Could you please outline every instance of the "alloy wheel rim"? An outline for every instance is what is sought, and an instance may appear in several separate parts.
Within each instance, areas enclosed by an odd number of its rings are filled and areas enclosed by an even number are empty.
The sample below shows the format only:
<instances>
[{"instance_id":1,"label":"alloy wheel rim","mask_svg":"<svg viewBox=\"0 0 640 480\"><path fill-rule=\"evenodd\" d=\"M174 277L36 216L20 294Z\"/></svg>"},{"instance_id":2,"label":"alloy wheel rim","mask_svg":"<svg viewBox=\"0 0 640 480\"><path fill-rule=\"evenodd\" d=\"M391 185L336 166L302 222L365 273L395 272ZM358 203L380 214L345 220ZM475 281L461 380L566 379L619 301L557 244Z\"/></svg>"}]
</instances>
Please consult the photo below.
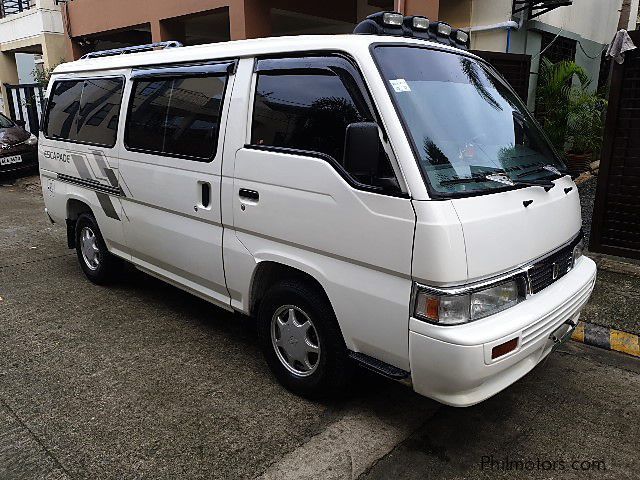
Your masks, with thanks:
<instances>
[{"instance_id":1,"label":"alloy wheel rim","mask_svg":"<svg viewBox=\"0 0 640 480\"><path fill-rule=\"evenodd\" d=\"M305 377L314 373L317 369L319 364L321 349L318 333L309 316L301 309L293 305L283 305L276 310L272 317L271 324L271 337L272 345L280 362L291 373L300 377Z\"/></svg>"},{"instance_id":2,"label":"alloy wheel rim","mask_svg":"<svg viewBox=\"0 0 640 480\"><path fill-rule=\"evenodd\" d=\"M91 227L83 227L80 233L80 246L83 259L86 265L90 270L95 271L100 267L100 250L97 244L97 238Z\"/></svg>"}]
</instances>

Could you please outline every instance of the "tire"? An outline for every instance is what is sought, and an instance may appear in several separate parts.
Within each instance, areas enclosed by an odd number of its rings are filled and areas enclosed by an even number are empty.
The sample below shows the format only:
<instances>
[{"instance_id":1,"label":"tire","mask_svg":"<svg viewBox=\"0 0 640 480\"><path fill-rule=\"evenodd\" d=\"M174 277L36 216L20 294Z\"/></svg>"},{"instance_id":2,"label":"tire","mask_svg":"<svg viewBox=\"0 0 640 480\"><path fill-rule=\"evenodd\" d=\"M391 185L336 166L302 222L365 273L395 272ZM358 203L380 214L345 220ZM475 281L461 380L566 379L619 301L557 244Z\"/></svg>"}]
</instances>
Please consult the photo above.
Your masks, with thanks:
<instances>
[{"instance_id":1,"label":"tire","mask_svg":"<svg viewBox=\"0 0 640 480\"><path fill-rule=\"evenodd\" d=\"M257 322L259 340L267 363L279 382L293 393L312 399L335 395L341 393L351 377L351 365L346 347L333 310L325 296L313 285L299 281L290 280L281 282L270 289L265 296L259 306ZM306 364L297 359L305 357ZM293 311L294 321L292 324L291 311ZM317 353L313 352L313 347L317 347ZM286 352L294 352L293 356Z\"/></svg>"},{"instance_id":2,"label":"tire","mask_svg":"<svg viewBox=\"0 0 640 480\"><path fill-rule=\"evenodd\" d=\"M121 267L121 261L109 252L107 248L97 223L93 215L89 213L83 213L77 218L75 229L75 246L77 255L81 268L88 279L93 283L99 285L106 285L114 280Z\"/></svg>"}]
</instances>

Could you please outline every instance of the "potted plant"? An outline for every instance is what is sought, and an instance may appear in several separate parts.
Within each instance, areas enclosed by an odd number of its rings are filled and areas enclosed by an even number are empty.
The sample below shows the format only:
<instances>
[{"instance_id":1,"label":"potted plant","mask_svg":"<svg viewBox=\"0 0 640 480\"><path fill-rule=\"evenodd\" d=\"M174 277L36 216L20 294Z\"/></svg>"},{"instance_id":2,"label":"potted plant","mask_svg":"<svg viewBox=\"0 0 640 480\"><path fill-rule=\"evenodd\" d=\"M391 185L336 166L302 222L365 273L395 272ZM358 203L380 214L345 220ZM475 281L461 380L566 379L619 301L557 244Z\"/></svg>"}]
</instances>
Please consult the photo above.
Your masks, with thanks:
<instances>
[{"instance_id":1,"label":"potted plant","mask_svg":"<svg viewBox=\"0 0 640 480\"><path fill-rule=\"evenodd\" d=\"M565 147L570 99L572 95L572 90L586 91L590 81L585 70L573 61L562 61L554 63L543 57L541 61L536 92L536 116L543 129L558 152L563 152ZM572 86L575 80L576 86Z\"/></svg>"},{"instance_id":2,"label":"potted plant","mask_svg":"<svg viewBox=\"0 0 640 480\"><path fill-rule=\"evenodd\" d=\"M585 70L573 61L561 61L554 64L544 57L541 61L537 91L536 106L536 115L549 138L559 152L564 152L564 160L571 174L576 176L590 168L590 163L600 151L604 127L604 112L606 108L606 101L603 95L589 90L590 80Z\"/></svg>"},{"instance_id":3,"label":"potted plant","mask_svg":"<svg viewBox=\"0 0 640 480\"><path fill-rule=\"evenodd\" d=\"M575 89L571 92L568 110L565 148L567 165L571 173L576 174L589 170L590 164L601 149L604 127L604 113L606 106L606 101L603 96L598 93Z\"/></svg>"}]
</instances>

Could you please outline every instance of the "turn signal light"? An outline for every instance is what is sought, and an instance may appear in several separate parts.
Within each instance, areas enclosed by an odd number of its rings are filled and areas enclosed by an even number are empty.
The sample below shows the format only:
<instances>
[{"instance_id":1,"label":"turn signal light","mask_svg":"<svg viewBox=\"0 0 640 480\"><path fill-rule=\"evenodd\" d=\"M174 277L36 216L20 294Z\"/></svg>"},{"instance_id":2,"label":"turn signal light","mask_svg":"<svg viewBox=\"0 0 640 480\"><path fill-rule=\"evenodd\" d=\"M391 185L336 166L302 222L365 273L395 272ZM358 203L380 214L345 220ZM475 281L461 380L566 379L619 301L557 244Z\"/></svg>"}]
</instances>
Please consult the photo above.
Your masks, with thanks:
<instances>
[{"instance_id":1,"label":"turn signal light","mask_svg":"<svg viewBox=\"0 0 640 480\"><path fill-rule=\"evenodd\" d=\"M505 355L513 351L517 348L518 344L518 337L510 340L506 342L496 346L492 348L492 354L491 359L495 359Z\"/></svg>"}]
</instances>

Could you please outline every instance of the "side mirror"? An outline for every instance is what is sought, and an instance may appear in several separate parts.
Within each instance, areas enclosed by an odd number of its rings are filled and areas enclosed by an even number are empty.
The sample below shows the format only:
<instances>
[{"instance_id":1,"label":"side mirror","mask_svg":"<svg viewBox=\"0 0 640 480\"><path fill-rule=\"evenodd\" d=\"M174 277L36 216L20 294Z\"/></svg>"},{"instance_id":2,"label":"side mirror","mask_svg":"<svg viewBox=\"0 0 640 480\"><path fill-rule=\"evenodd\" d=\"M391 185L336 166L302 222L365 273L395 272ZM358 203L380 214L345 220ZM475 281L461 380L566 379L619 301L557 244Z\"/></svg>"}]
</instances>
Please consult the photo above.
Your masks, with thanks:
<instances>
[{"instance_id":1,"label":"side mirror","mask_svg":"<svg viewBox=\"0 0 640 480\"><path fill-rule=\"evenodd\" d=\"M378 171L380 152L379 144L378 127L376 123L370 122L360 122L349 124L346 129L344 152L344 168L351 174L358 179L365 177L370 177Z\"/></svg>"},{"instance_id":2,"label":"side mirror","mask_svg":"<svg viewBox=\"0 0 640 480\"><path fill-rule=\"evenodd\" d=\"M23 120L15 120L14 123L18 126L22 128L25 128L26 126L26 122Z\"/></svg>"}]
</instances>

